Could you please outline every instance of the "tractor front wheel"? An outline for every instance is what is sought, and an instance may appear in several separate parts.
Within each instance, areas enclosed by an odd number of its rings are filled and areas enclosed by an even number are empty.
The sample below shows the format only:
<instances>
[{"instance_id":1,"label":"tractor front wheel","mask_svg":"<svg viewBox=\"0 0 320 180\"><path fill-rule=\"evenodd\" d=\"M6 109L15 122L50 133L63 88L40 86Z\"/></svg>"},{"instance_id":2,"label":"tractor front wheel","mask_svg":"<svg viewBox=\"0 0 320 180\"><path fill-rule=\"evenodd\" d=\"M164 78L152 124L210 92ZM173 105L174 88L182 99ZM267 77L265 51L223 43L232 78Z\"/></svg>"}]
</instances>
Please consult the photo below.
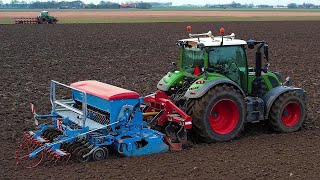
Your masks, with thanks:
<instances>
[{"instance_id":1,"label":"tractor front wheel","mask_svg":"<svg viewBox=\"0 0 320 180\"><path fill-rule=\"evenodd\" d=\"M306 116L306 106L304 100L293 91L291 91L283 94L278 97L273 104L271 108L271 110L269 114L269 122L273 130L280 132L293 132L298 130L301 128Z\"/></svg>"},{"instance_id":2,"label":"tractor front wheel","mask_svg":"<svg viewBox=\"0 0 320 180\"><path fill-rule=\"evenodd\" d=\"M192 116L193 120L193 132L198 135L198 140L206 142L223 141L228 141L233 139L238 136L243 129L244 124L246 116L246 108L244 98L234 87L226 85L221 85L215 87L207 92L205 95L198 99L194 100L193 99L194 103L188 103L192 106L187 109L188 114Z\"/></svg>"}]
</instances>

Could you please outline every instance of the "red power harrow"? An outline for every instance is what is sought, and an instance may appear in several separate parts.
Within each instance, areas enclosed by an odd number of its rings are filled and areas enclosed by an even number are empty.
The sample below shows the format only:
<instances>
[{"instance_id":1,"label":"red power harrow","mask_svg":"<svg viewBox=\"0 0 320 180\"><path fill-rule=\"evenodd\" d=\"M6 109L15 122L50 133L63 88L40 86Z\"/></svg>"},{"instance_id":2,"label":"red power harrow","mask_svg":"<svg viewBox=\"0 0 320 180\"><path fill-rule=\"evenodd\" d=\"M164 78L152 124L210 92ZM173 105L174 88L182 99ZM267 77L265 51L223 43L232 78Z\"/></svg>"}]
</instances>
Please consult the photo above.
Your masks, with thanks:
<instances>
[{"instance_id":1,"label":"red power harrow","mask_svg":"<svg viewBox=\"0 0 320 180\"><path fill-rule=\"evenodd\" d=\"M14 18L15 24L35 24L39 23L39 22L38 18Z\"/></svg>"},{"instance_id":2,"label":"red power harrow","mask_svg":"<svg viewBox=\"0 0 320 180\"><path fill-rule=\"evenodd\" d=\"M156 93L149 95L144 98L144 102L146 106L143 113L156 113L156 115L149 123L151 126L166 127L165 130L166 135L165 139L170 145L172 150L182 150L182 145L187 139L186 130L192 128L192 118L188 115L182 110L174 104L166 94L162 91L156 91Z\"/></svg>"}]
</instances>

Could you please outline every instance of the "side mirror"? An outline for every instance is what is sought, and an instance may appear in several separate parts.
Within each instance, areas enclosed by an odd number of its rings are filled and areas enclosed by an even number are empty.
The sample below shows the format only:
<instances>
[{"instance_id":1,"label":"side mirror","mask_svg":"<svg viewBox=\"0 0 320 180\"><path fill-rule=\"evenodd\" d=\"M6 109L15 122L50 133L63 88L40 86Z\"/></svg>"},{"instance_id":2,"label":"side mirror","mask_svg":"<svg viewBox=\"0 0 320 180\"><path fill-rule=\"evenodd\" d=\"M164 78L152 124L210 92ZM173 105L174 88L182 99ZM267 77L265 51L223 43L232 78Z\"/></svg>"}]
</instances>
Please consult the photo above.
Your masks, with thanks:
<instances>
[{"instance_id":1,"label":"side mirror","mask_svg":"<svg viewBox=\"0 0 320 180\"><path fill-rule=\"evenodd\" d=\"M174 67L172 71L170 72L174 72L178 70L178 66L177 66L176 62L173 62L170 64Z\"/></svg>"},{"instance_id":2,"label":"side mirror","mask_svg":"<svg viewBox=\"0 0 320 180\"><path fill-rule=\"evenodd\" d=\"M250 49L254 49L254 45L255 44L251 43L249 44L248 45L249 50Z\"/></svg>"},{"instance_id":3,"label":"side mirror","mask_svg":"<svg viewBox=\"0 0 320 180\"><path fill-rule=\"evenodd\" d=\"M250 39L250 40L247 41L248 48L250 49L254 49L255 45L255 40Z\"/></svg>"}]
</instances>

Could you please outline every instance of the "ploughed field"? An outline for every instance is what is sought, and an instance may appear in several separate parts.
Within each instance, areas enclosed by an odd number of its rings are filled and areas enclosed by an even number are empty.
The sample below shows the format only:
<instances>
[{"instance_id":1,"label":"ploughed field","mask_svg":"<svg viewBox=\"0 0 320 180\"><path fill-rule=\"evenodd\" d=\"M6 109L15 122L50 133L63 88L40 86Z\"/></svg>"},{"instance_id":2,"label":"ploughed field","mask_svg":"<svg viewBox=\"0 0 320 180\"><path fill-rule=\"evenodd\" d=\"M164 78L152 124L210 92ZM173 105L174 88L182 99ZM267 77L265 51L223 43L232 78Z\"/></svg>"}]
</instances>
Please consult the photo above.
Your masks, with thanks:
<instances>
[{"instance_id":1,"label":"ploughed field","mask_svg":"<svg viewBox=\"0 0 320 180\"><path fill-rule=\"evenodd\" d=\"M210 30L216 33L220 27L224 26L227 34L234 32L237 38L246 39L252 38L269 42L271 66L269 70L281 72L283 77L291 76L296 86L306 88L308 99L308 116L302 130L298 132L289 134L277 134L272 132L261 123L246 126L246 130L240 138L231 142L208 144L198 144L180 152L175 152L127 158L115 157L99 162L92 162L81 164L76 162L60 163L54 166L44 165L34 169L20 169L15 166L14 152L20 138L21 133L32 126L33 121L29 105L30 101L34 103L38 113L49 113L51 106L49 100L49 81L53 79L68 84L81 80L94 79L139 92L142 96L155 91L158 80L169 71L173 69L170 63L178 60L178 48L175 44L179 38L186 38L185 26L190 23L111 24L81 24L48 26L44 25L0 25L0 75L1 79L0 92L1 142L0 155L0 170L2 178L12 179L49 178L73 179L80 178L145 179L182 179L186 178L195 179L241 179L286 178L317 179L320 175L319 167L320 161L320 116L319 83L320 77L318 51L318 43L320 39L320 22L229 22L227 23L191 23L195 32L206 32ZM254 51L249 50L248 54L252 65Z\"/></svg>"}]
</instances>

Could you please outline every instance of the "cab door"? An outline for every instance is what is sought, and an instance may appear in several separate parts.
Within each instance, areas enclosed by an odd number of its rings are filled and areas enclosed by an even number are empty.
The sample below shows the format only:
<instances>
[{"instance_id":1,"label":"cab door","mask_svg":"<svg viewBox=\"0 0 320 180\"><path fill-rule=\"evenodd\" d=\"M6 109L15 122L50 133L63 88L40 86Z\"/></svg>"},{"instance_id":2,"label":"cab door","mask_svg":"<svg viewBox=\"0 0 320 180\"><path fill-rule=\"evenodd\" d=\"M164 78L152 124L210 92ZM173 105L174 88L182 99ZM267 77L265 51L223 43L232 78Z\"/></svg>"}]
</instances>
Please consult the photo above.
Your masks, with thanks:
<instances>
[{"instance_id":1,"label":"cab door","mask_svg":"<svg viewBox=\"0 0 320 180\"><path fill-rule=\"evenodd\" d=\"M244 91L247 92L247 60L244 46L220 46L216 47L213 47L209 48L209 56L208 67L209 67L216 70L216 73L219 73L227 77L231 80L238 84L240 86L241 86Z\"/></svg>"}]
</instances>

